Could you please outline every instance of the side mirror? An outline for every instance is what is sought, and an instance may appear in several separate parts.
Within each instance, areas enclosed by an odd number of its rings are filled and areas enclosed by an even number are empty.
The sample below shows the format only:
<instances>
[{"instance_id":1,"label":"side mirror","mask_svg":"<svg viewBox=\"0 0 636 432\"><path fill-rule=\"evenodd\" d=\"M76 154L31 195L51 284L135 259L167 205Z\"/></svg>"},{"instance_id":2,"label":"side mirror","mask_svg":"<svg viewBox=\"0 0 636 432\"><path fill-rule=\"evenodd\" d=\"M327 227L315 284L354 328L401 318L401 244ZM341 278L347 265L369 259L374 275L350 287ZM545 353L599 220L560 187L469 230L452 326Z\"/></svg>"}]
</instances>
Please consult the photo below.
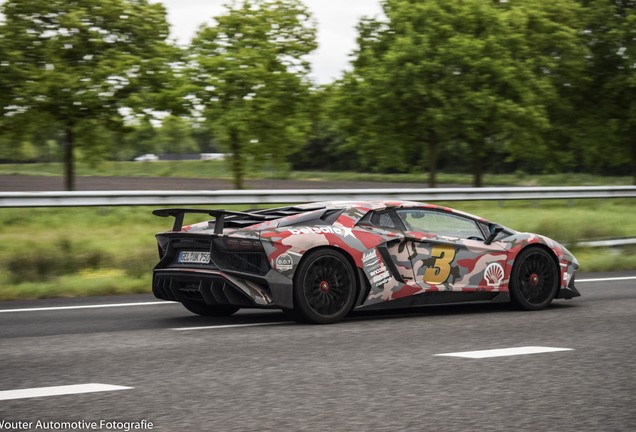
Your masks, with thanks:
<instances>
[{"instance_id":1,"label":"side mirror","mask_svg":"<svg viewBox=\"0 0 636 432\"><path fill-rule=\"evenodd\" d=\"M489 235L484 242L484 244L489 245L492 243L499 233L501 233L504 229L501 225L495 224L489 224L489 229L490 233Z\"/></svg>"}]
</instances>

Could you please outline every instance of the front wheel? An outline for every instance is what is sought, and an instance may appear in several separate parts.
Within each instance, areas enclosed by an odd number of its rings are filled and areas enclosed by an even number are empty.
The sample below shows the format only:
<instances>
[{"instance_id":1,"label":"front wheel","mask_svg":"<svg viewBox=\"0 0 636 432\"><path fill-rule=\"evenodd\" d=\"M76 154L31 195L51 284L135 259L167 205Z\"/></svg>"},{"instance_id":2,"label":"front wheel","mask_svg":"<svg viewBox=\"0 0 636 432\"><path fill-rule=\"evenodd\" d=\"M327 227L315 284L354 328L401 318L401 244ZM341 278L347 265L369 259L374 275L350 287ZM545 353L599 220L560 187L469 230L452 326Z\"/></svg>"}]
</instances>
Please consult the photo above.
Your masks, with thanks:
<instances>
[{"instance_id":1,"label":"front wheel","mask_svg":"<svg viewBox=\"0 0 636 432\"><path fill-rule=\"evenodd\" d=\"M188 310L193 313L204 316L215 316L220 317L225 316L229 316L239 310L239 307L234 306L230 305L209 305L202 302L192 301L183 301L183 306Z\"/></svg>"},{"instance_id":2,"label":"front wheel","mask_svg":"<svg viewBox=\"0 0 636 432\"><path fill-rule=\"evenodd\" d=\"M550 253L541 248L532 247L524 250L517 256L513 268L510 283L510 291L511 299L514 305L522 309L529 310L539 310L545 308L551 303L555 296L559 285L559 270L557 265Z\"/></svg>"},{"instance_id":3,"label":"front wheel","mask_svg":"<svg viewBox=\"0 0 636 432\"><path fill-rule=\"evenodd\" d=\"M307 253L300 265L295 276L293 289L294 299L294 309L291 316L298 321L322 324L333 323L343 318L352 308L356 292L356 279L352 266L342 253L329 249L322 249Z\"/></svg>"}]
</instances>

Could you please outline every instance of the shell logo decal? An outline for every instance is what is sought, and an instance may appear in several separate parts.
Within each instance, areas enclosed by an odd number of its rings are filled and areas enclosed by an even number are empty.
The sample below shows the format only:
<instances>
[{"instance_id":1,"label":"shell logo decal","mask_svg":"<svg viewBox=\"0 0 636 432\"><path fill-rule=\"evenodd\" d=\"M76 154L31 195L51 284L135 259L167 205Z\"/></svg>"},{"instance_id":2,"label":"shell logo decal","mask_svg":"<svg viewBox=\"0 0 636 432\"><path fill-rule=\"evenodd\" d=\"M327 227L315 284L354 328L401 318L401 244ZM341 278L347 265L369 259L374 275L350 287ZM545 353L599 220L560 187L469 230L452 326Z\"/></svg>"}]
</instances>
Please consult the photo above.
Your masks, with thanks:
<instances>
[{"instance_id":1,"label":"shell logo decal","mask_svg":"<svg viewBox=\"0 0 636 432\"><path fill-rule=\"evenodd\" d=\"M492 263L488 265L484 273L484 278L486 281L488 286L492 286L496 289L498 289L504 277L504 269L500 264L496 263Z\"/></svg>"}]
</instances>

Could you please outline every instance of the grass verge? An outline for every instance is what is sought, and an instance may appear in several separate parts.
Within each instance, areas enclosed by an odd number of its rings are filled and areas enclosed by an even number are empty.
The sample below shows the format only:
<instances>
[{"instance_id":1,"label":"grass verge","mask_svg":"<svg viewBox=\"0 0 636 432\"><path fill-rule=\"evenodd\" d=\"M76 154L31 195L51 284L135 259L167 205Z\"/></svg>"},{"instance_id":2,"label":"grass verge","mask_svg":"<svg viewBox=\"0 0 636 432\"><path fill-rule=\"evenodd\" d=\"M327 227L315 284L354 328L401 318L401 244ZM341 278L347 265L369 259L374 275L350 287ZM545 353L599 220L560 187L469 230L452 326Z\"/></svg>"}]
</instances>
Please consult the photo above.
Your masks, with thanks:
<instances>
[{"instance_id":1,"label":"grass verge","mask_svg":"<svg viewBox=\"0 0 636 432\"><path fill-rule=\"evenodd\" d=\"M221 179L230 180L232 176L228 161L168 161L146 162L116 162L104 161L95 166L80 162L76 164L76 176L121 176L144 177L175 177ZM321 181L358 181L404 183L421 183L424 187L428 181L427 173L386 174L351 172L302 171L282 172L265 165L258 168L250 168L246 174L248 179L285 179ZM566 186L589 185L627 185L633 183L630 177L611 177L574 173L568 173L544 175L530 175L521 172L513 174L485 174L484 185L491 186ZM61 163L35 163L33 164L0 164L0 175L63 176L63 167ZM439 184L471 185L473 179L471 174L442 172L437 175Z\"/></svg>"}]
</instances>

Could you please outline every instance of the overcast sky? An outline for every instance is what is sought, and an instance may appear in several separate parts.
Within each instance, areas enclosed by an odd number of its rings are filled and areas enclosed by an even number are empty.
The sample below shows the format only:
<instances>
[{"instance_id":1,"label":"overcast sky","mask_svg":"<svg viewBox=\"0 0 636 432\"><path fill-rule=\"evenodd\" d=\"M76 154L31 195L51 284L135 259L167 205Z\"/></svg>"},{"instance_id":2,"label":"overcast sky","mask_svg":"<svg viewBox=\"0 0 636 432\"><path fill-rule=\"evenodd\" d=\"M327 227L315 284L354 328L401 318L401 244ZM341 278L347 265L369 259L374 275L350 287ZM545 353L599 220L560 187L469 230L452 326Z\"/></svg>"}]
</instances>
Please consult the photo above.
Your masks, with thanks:
<instances>
[{"instance_id":1,"label":"overcast sky","mask_svg":"<svg viewBox=\"0 0 636 432\"><path fill-rule=\"evenodd\" d=\"M348 56L355 47L355 27L361 16L381 16L380 0L304 0L305 5L310 9L318 23L318 39L319 47L311 57L314 78L320 83L328 83L339 77L348 64ZM163 3L166 7L173 37L183 44L188 44L201 23L211 23L213 17L221 13L226 0L152 0Z\"/></svg>"}]
</instances>

